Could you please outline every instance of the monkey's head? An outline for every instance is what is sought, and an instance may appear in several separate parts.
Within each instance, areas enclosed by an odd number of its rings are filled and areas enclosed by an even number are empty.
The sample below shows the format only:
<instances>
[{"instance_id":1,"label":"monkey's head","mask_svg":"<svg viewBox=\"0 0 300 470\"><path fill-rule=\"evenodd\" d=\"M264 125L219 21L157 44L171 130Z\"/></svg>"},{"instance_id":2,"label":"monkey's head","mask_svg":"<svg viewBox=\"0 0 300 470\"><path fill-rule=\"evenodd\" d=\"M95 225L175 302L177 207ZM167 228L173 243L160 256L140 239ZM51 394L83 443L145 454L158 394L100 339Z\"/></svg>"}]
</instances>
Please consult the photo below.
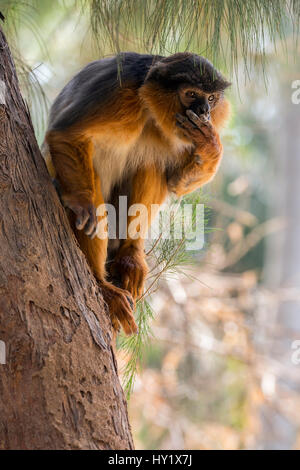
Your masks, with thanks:
<instances>
[{"instance_id":1,"label":"monkey's head","mask_svg":"<svg viewBox=\"0 0 300 470\"><path fill-rule=\"evenodd\" d=\"M210 116L215 123L217 125L225 120L228 113L229 104L224 98L224 91L231 85L214 66L206 58L190 53L186 52L184 53L178 53L166 58L160 58L151 67L146 78L145 83L157 90L160 95L159 100L162 104L164 92L167 100L170 102L169 108L173 107L174 111L184 113L188 109L194 111L198 116L203 115L209 120Z\"/></svg>"}]
</instances>

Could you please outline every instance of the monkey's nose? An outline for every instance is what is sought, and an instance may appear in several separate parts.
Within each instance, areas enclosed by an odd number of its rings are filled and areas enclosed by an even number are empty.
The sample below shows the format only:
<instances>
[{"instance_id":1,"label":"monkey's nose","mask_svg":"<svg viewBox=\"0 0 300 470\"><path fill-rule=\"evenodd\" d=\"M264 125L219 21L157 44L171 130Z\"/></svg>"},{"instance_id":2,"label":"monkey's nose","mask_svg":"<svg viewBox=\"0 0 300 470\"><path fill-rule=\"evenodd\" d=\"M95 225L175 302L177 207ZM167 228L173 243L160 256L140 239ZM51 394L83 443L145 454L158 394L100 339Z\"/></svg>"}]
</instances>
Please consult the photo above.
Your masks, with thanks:
<instances>
[{"instance_id":1,"label":"monkey's nose","mask_svg":"<svg viewBox=\"0 0 300 470\"><path fill-rule=\"evenodd\" d=\"M200 115L209 115L210 107L208 103L204 103L200 105L199 105L197 110L197 114Z\"/></svg>"}]
</instances>

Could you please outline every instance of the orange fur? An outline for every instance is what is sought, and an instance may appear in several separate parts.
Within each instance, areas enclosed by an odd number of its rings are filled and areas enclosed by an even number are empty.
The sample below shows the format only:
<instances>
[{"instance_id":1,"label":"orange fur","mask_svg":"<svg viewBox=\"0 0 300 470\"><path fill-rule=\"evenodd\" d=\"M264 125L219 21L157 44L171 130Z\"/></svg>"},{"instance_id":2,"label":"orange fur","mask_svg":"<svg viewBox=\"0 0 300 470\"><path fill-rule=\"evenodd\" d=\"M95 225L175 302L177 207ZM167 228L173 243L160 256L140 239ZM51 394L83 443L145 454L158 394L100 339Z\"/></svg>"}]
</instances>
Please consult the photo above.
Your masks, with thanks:
<instances>
[{"instance_id":1,"label":"orange fur","mask_svg":"<svg viewBox=\"0 0 300 470\"><path fill-rule=\"evenodd\" d=\"M56 175L60 183L62 190L62 197L65 203L76 201L85 203L89 202L94 203L95 196L94 175L92 167L93 146L91 140L77 135L71 131L51 131L47 133L46 138L52 158L52 161L56 171Z\"/></svg>"},{"instance_id":2,"label":"orange fur","mask_svg":"<svg viewBox=\"0 0 300 470\"><path fill-rule=\"evenodd\" d=\"M221 130L226 124L228 121L230 117L231 111L231 106L229 101L225 98L223 98L219 105L214 108L211 113L211 119L213 124L217 130Z\"/></svg>"},{"instance_id":3,"label":"orange fur","mask_svg":"<svg viewBox=\"0 0 300 470\"><path fill-rule=\"evenodd\" d=\"M182 106L178 96L172 91L166 91L161 89L158 84L152 83L147 83L141 87L139 93L141 98L147 109L151 110L151 114L156 124L161 130L165 138L166 138L171 142L173 142L177 135L176 123L174 118L176 113L182 111Z\"/></svg>"}]
</instances>

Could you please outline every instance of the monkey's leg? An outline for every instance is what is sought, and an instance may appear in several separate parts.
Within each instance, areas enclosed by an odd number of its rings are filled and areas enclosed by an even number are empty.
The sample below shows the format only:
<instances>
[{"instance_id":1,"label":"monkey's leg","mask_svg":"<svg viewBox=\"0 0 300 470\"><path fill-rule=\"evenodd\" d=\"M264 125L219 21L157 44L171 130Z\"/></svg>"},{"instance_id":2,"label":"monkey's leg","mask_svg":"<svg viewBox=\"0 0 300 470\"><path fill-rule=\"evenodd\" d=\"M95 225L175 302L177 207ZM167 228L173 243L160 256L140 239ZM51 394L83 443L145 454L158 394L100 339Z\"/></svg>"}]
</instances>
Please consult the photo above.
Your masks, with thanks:
<instances>
[{"instance_id":1,"label":"monkey's leg","mask_svg":"<svg viewBox=\"0 0 300 470\"><path fill-rule=\"evenodd\" d=\"M167 194L167 185L165 175L153 166L150 166L146 168L138 170L133 179L133 184L129 207L129 214L132 209L132 215L129 215L127 221L127 238L120 247L110 269L112 276L120 280L122 287L129 291L135 299L142 294L146 276L148 272L148 268L145 260L144 247L144 241L148 228L159 207L165 199ZM134 204L139 204L135 208Z\"/></svg>"},{"instance_id":2,"label":"monkey's leg","mask_svg":"<svg viewBox=\"0 0 300 470\"><path fill-rule=\"evenodd\" d=\"M223 148L218 133L209 121L203 120L190 110L186 111L189 118L177 114L177 123L185 136L192 140L195 147L193 152L187 156L186 164L172 175L168 180L168 188L179 196L189 193L202 186L211 180L216 173L222 157Z\"/></svg>"},{"instance_id":3,"label":"monkey's leg","mask_svg":"<svg viewBox=\"0 0 300 470\"><path fill-rule=\"evenodd\" d=\"M127 334L134 333L138 330L134 320L129 293L112 285L105 280L105 263L107 252L107 239L102 239L95 237L97 225L96 207L104 203L99 178L93 171L92 162L92 144L88 141L71 141L61 134L48 133L47 138L54 166L63 192L62 196L65 205L70 208L73 213L70 218L73 226L75 226L74 232L85 255L102 289L104 299L108 305L114 328L118 331L120 323Z\"/></svg>"},{"instance_id":4,"label":"monkey's leg","mask_svg":"<svg viewBox=\"0 0 300 470\"><path fill-rule=\"evenodd\" d=\"M133 302L129 293L126 291L113 285L105 280L105 264L107 253L107 237L101 239L97 236L92 239L85 234L82 230L80 231L76 230L75 233L81 248L86 256L91 267L97 279L102 290L103 296L108 306L113 325L115 330L118 331L121 324L126 334L131 334L136 333L138 329L133 316L132 306ZM102 204L104 204L99 178L95 173L95 204L97 208ZM102 217L97 217L97 222L101 221Z\"/></svg>"}]
</instances>

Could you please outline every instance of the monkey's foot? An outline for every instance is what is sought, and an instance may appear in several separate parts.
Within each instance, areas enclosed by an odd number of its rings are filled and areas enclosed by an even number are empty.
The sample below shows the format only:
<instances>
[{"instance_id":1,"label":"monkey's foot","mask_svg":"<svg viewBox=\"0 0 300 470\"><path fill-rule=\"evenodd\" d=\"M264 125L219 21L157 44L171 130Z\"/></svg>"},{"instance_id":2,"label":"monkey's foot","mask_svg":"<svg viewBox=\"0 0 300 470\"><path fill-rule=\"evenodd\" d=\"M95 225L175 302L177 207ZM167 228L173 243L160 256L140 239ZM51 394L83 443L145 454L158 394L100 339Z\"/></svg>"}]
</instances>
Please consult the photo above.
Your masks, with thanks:
<instances>
[{"instance_id":1,"label":"monkey's foot","mask_svg":"<svg viewBox=\"0 0 300 470\"><path fill-rule=\"evenodd\" d=\"M127 335L136 334L138 330L133 314L133 309L134 303L131 297L130 293L109 283L103 280L100 284L105 302L107 303L113 326L114 329L118 332L120 328L120 324L123 327L124 331Z\"/></svg>"},{"instance_id":2,"label":"monkey's foot","mask_svg":"<svg viewBox=\"0 0 300 470\"><path fill-rule=\"evenodd\" d=\"M136 299L142 295L145 281L148 271L148 267L145 261L144 251L132 245L121 247L112 264L110 270L112 277L120 281L122 287L131 293L132 297Z\"/></svg>"}]
</instances>

